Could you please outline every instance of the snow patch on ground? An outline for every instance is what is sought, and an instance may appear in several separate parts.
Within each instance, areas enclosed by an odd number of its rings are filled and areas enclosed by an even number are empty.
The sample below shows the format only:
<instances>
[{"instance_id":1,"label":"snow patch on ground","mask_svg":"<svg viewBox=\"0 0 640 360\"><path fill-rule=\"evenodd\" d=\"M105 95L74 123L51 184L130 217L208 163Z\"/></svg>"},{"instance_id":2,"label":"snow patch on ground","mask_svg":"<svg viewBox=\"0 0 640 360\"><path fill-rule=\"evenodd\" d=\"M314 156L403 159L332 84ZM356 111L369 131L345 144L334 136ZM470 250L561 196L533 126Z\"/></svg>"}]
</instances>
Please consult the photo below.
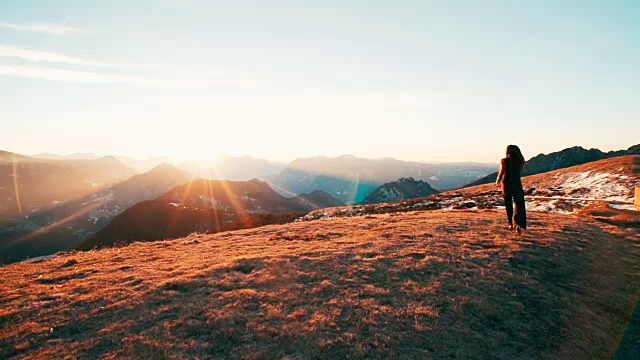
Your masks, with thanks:
<instances>
[{"instance_id":1,"label":"snow patch on ground","mask_svg":"<svg viewBox=\"0 0 640 360\"><path fill-rule=\"evenodd\" d=\"M581 189L588 189L589 198L594 199L613 201L630 202L634 199L630 195L630 186L626 182L621 180L629 180L628 176L611 173L586 171L581 173L571 173L562 179L562 188L566 191L571 191Z\"/></svg>"},{"instance_id":2,"label":"snow patch on ground","mask_svg":"<svg viewBox=\"0 0 640 360\"><path fill-rule=\"evenodd\" d=\"M568 202L562 199L554 200L539 200L535 199L527 201L525 198L525 204L527 211L550 212L554 212L564 214L569 214L574 213L577 209L583 207L579 203L571 201Z\"/></svg>"},{"instance_id":3,"label":"snow patch on ground","mask_svg":"<svg viewBox=\"0 0 640 360\"><path fill-rule=\"evenodd\" d=\"M244 192L241 196L241 200L246 202L249 201L255 201L257 200L248 196L247 192Z\"/></svg>"},{"instance_id":4,"label":"snow patch on ground","mask_svg":"<svg viewBox=\"0 0 640 360\"><path fill-rule=\"evenodd\" d=\"M56 254L50 254L52 255L47 255L30 258L22 261L22 263L29 263L36 262L52 258L56 256Z\"/></svg>"},{"instance_id":5,"label":"snow patch on ground","mask_svg":"<svg viewBox=\"0 0 640 360\"><path fill-rule=\"evenodd\" d=\"M640 208L634 205L628 204L609 204L609 207L620 210L627 210L636 211L640 211Z\"/></svg>"}]
</instances>

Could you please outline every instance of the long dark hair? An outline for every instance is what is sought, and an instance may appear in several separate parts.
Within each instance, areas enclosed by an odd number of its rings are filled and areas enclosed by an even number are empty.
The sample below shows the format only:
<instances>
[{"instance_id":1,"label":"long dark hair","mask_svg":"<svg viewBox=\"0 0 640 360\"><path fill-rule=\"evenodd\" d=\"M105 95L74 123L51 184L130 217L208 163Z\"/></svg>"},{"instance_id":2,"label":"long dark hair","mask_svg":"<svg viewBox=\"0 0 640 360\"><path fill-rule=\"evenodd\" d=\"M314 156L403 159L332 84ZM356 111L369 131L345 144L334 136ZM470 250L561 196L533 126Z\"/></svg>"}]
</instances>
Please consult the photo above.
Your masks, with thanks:
<instances>
[{"instance_id":1,"label":"long dark hair","mask_svg":"<svg viewBox=\"0 0 640 360\"><path fill-rule=\"evenodd\" d=\"M514 145L508 145L506 149L506 157L511 159L513 166L521 170L523 170L525 161L524 157L521 152L521 151L518 146Z\"/></svg>"}]
</instances>

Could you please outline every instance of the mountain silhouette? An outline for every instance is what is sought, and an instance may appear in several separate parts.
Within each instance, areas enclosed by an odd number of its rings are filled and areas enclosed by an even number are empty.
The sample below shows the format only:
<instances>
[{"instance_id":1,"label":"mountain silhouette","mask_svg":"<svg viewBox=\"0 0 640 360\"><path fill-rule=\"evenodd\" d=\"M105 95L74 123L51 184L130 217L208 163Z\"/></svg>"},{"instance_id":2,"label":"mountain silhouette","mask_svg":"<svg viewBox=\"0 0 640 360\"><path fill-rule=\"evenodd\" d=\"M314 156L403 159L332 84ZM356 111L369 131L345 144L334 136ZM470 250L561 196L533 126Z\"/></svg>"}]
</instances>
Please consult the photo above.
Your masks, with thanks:
<instances>
[{"instance_id":1,"label":"mountain silhouette","mask_svg":"<svg viewBox=\"0 0 640 360\"><path fill-rule=\"evenodd\" d=\"M214 232L279 223L289 222L311 210L328 206L335 206L341 203L326 193L320 191L291 198L287 198L274 191L266 182L256 179L246 181L206 180L199 179L174 188L153 200L140 202L114 218L105 228L79 245L77 249L86 250L93 248L116 245L141 240L149 241L184 236L192 232Z\"/></svg>"}]
</instances>

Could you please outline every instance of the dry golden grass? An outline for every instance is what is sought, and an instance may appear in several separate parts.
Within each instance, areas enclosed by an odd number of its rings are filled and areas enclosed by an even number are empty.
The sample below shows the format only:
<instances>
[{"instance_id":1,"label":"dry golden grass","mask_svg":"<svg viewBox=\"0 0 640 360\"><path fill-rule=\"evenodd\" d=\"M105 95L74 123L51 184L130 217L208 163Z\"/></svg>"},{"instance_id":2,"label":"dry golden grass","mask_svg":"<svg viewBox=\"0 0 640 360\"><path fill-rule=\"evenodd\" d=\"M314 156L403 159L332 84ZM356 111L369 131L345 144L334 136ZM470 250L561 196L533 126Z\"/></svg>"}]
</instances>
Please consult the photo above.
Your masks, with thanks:
<instances>
[{"instance_id":1,"label":"dry golden grass","mask_svg":"<svg viewBox=\"0 0 640 360\"><path fill-rule=\"evenodd\" d=\"M587 217L531 213L529 232L519 239L506 229L502 212L477 212L407 212L332 219L273 226L151 243L136 243L127 247L61 255L44 262L3 266L0 288L0 358L151 358L334 359L359 357L401 359L483 358L498 359L528 358L605 359L615 354L626 328L640 291L640 238L637 229L620 227ZM624 358L638 350L627 341L618 356Z\"/></svg>"}]
</instances>

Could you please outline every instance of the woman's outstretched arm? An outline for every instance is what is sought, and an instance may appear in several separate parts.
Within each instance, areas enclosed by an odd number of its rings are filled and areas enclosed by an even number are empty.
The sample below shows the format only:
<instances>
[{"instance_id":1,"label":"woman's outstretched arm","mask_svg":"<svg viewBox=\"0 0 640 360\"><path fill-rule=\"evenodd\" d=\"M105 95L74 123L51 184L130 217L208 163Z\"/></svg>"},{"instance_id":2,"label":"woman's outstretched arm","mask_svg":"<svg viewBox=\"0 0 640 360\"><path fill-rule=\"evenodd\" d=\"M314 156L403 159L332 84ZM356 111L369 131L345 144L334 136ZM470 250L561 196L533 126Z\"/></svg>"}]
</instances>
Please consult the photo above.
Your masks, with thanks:
<instances>
[{"instance_id":1,"label":"woman's outstretched arm","mask_svg":"<svg viewBox=\"0 0 640 360\"><path fill-rule=\"evenodd\" d=\"M498 185L502 183L505 175L506 167L505 163L505 159L502 159L501 162L501 167L496 180L496 184Z\"/></svg>"}]
</instances>

